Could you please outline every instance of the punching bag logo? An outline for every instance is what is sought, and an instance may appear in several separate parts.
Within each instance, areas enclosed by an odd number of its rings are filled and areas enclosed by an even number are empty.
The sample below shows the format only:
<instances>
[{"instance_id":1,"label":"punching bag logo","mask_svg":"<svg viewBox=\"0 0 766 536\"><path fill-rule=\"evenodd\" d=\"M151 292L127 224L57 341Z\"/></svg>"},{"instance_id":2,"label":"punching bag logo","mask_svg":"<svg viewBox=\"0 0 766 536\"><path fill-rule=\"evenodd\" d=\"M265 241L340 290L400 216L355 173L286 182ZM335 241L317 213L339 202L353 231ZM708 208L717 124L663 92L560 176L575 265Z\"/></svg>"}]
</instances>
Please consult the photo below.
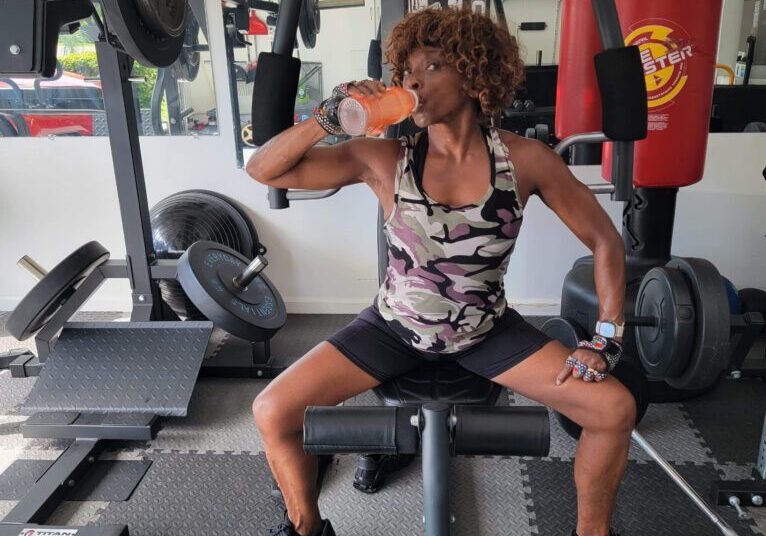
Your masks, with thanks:
<instances>
[{"instance_id":1,"label":"punching bag logo","mask_svg":"<svg viewBox=\"0 0 766 536\"><path fill-rule=\"evenodd\" d=\"M625 40L627 46L638 45L646 81L649 109L659 110L665 105L669 104L683 89L686 84L688 76L688 59L694 55L694 49L691 39L683 29L671 21L665 20L644 20L630 27L632 30Z\"/></svg>"}]
</instances>

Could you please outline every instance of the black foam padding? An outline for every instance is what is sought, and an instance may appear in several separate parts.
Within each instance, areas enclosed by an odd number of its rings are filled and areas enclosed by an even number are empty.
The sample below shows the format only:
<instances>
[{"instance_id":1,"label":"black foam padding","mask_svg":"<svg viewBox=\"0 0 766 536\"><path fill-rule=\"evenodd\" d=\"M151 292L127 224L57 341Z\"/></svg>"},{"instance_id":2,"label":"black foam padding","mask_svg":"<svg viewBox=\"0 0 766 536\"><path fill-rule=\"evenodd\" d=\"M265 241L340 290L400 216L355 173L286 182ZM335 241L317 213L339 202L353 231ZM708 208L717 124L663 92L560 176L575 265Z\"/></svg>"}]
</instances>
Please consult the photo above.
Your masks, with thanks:
<instances>
[{"instance_id":1,"label":"black foam padding","mask_svg":"<svg viewBox=\"0 0 766 536\"><path fill-rule=\"evenodd\" d=\"M163 416L185 416L212 330L212 324L208 322L157 322L133 323L113 322L109 323L71 323L64 328L33 389L22 408L23 412L96 412L145 413Z\"/></svg>"},{"instance_id":2,"label":"black foam padding","mask_svg":"<svg viewBox=\"0 0 766 536\"><path fill-rule=\"evenodd\" d=\"M264 52L259 55L256 70L253 93L252 112L253 143L257 146L261 146L273 137L292 126L294 122L294 110L301 63L297 58L289 57L278 54Z\"/></svg>"},{"instance_id":3,"label":"black foam padding","mask_svg":"<svg viewBox=\"0 0 766 536\"><path fill-rule=\"evenodd\" d=\"M656 464L629 461L626 472L619 489L612 521L616 533L627 535L677 536L720 536L720 531L710 521ZM568 461L531 459L524 461L522 467L528 499L531 499L531 509L536 515L537 535L568 535L575 528L577 508L572 463ZM681 464L671 463L673 467L707 500L710 483L722 477L713 464ZM733 508L721 508L716 510L741 536L757 534L753 521L739 521Z\"/></svg>"},{"instance_id":4,"label":"black foam padding","mask_svg":"<svg viewBox=\"0 0 766 536\"><path fill-rule=\"evenodd\" d=\"M381 42L377 38L370 41L368 53L368 58L367 73L369 78L377 80L382 79L382 57Z\"/></svg>"},{"instance_id":5,"label":"black foam padding","mask_svg":"<svg viewBox=\"0 0 766 536\"><path fill-rule=\"evenodd\" d=\"M417 443L417 429L408 424L409 416L414 415L415 409L387 407L311 407L307 408L304 419L304 431L303 442L305 451L312 454L354 453L381 454L414 453L416 450L404 451ZM407 418L398 418L399 413L407 414Z\"/></svg>"},{"instance_id":6,"label":"black foam padding","mask_svg":"<svg viewBox=\"0 0 766 536\"><path fill-rule=\"evenodd\" d=\"M647 134L647 94L642 64L638 47L631 46L605 50L595 56L595 65L602 103L602 129L605 135L614 141L634 141L644 139Z\"/></svg>"},{"instance_id":7,"label":"black foam padding","mask_svg":"<svg viewBox=\"0 0 766 536\"><path fill-rule=\"evenodd\" d=\"M550 429L547 409L538 407L505 407L455 406L456 423L453 440L454 454L461 455L545 456L549 454L550 442Z\"/></svg>"}]
</instances>

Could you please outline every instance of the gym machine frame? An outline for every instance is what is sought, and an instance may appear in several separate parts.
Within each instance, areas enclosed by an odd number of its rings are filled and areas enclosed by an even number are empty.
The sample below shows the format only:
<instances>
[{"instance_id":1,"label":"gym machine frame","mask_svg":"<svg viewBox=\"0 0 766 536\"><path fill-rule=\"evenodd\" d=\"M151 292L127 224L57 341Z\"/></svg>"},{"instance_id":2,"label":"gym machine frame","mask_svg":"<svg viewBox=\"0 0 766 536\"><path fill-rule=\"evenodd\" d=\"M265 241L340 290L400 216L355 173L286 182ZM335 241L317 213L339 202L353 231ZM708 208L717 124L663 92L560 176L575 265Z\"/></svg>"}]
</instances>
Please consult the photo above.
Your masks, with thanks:
<instances>
[{"instance_id":1,"label":"gym machine frame","mask_svg":"<svg viewBox=\"0 0 766 536\"><path fill-rule=\"evenodd\" d=\"M67 322L106 279L128 278L132 293L131 323L152 321L159 329L165 321L179 319L161 299L158 280L177 278L177 260L157 260L154 251L132 84L129 77L134 59L113 44L107 21L100 19L94 10L102 33L96 46L126 250L126 260L109 260L94 269L35 336L37 355L27 351L13 351L0 355L0 368L10 368L13 377L38 376L53 350L57 335ZM108 441L146 441L157 437L161 416L149 414L107 414L95 423L89 421L88 414L82 413L67 422L51 424L32 415L22 426L23 437L75 440L8 514L0 522L0 536L17 536L22 529L44 530L54 534L70 534L73 529L81 536L129 536L127 525L92 527L70 527L42 525L65 497L67 490L79 482L94 463ZM200 376L273 378L284 369L272 365L267 341L250 342L245 354L221 355L205 360L200 371ZM39 279L45 276L45 270L27 256L18 263ZM283 7L297 11L301 0L284 0ZM193 10L205 9L200 0L190 0ZM253 279L263 267L259 266L246 275ZM192 323L212 327L212 322Z\"/></svg>"}]
</instances>

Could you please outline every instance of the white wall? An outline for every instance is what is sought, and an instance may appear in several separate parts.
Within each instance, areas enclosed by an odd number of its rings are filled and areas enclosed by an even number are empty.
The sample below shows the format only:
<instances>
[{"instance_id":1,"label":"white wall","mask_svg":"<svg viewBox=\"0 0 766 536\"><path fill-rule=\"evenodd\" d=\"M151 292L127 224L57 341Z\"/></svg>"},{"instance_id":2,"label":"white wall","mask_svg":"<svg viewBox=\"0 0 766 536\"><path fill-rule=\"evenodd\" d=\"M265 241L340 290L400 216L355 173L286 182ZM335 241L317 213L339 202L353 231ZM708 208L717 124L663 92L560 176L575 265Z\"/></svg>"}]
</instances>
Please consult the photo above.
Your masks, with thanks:
<instances>
[{"instance_id":1,"label":"white wall","mask_svg":"<svg viewBox=\"0 0 766 536\"><path fill-rule=\"evenodd\" d=\"M376 201L364 186L352 186L330 199L314 202L295 202L290 210L276 211L268 209L265 187L250 180L236 164L226 67L222 61L213 64L220 121L219 136L197 138L141 138L149 205L176 191L191 188L204 188L219 191L242 201L249 208L264 243L269 247L269 273L293 312L355 312L370 303L376 289ZM5 139L0 140L0 310L10 310L33 285L32 279L14 265L22 254L29 254L48 268L81 244L92 239L100 240L118 259L125 254L108 139L101 138ZM674 253L708 257L739 286L766 287L766 183L760 173L766 163L766 134L721 134L711 135L704 181L679 192ZM507 285L510 300L542 313L556 310L563 277L575 258L587 252L541 203L534 199L527 206L524 228L511 264ZM130 305L126 281L111 281L99 290L86 309L127 310ZM580 168L575 171L586 182L597 180L598 168ZM211 44L215 57L222 55L222 35L212 33ZM603 200L611 216L619 224L620 206ZM220 28L221 14L210 9L210 28ZM336 62L351 62L339 49Z\"/></svg>"},{"instance_id":2,"label":"white wall","mask_svg":"<svg viewBox=\"0 0 766 536\"><path fill-rule=\"evenodd\" d=\"M543 51L542 64L554 64L558 62L558 25L561 0L503 0L504 8L511 33L516 36L521 46L522 58L525 62L532 63L536 62L536 54L539 49ZM538 31L522 31L517 28L523 22L547 22L546 30Z\"/></svg>"}]
</instances>

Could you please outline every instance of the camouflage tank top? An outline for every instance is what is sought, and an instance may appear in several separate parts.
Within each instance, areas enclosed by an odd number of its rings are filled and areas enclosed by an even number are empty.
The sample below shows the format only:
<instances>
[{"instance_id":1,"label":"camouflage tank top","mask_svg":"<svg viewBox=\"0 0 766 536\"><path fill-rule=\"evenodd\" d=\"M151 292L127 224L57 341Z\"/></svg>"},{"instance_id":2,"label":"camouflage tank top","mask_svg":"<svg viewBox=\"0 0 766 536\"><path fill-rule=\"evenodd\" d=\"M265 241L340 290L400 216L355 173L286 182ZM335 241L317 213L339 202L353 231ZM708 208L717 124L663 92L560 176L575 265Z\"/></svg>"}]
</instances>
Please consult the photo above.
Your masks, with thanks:
<instances>
[{"instance_id":1,"label":"camouflage tank top","mask_svg":"<svg viewBox=\"0 0 766 536\"><path fill-rule=\"evenodd\" d=\"M452 353L463 350L481 341L507 309L504 288L504 276L521 227L523 210L517 192L516 182L507 148L494 128L483 130L491 163L491 184L483 198L474 204L457 207L447 206L431 199L422 186L422 176L428 144L426 131L415 143L415 136L403 137L395 182L394 208L384 224L388 253L388 268L376 299L378 309L391 328L407 343L418 350L434 353Z\"/></svg>"}]
</instances>

